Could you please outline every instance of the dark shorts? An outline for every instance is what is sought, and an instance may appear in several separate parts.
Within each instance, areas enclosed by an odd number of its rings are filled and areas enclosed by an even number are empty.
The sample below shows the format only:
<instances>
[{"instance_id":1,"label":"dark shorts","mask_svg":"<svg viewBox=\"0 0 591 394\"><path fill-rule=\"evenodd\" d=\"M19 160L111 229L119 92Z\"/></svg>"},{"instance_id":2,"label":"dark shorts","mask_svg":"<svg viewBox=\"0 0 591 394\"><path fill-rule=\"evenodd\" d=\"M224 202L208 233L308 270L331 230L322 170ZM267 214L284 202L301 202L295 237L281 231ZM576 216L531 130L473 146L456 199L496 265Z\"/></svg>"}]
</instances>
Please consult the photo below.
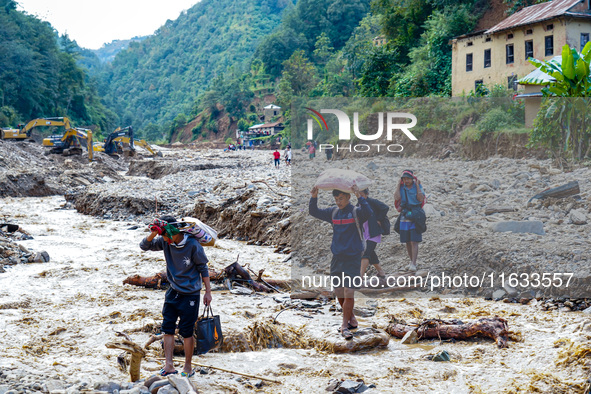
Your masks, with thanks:
<instances>
[{"instance_id":1,"label":"dark shorts","mask_svg":"<svg viewBox=\"0 0 591 394\"><path fill-rule=\"evenodd\" d=\"M414 227L413 229L407 230L400 230L400 242L402 243L415 242L422 242L422 234L418 232Z\"/></svg>"},{"instance_id":2,"label":"dark shorts","mask_svg":"<svg viewBox=\"0 0 591 394\"><path fill-rule=\"evenodd\" d=\"M162 312L163 316L163 321L161 331L165 334L174 335L176 326L177 319L181 318L178 325L180 335L184 338L188 338L193 336L194 328L195 323L198 317L199 308L200 294L185 294L179 293L171 287L167 290L165 297L165 301Z\"/></svg>"},{"instance_id":3,"label":"dark shorts","mask_svg":"<svg viewBox=\"0 0 591 394\"><path fill-rule=\"evenodd\" d=\"M280 159L274 159L275 165L279 165L280 163Z\"/></svg>"},{"instance_id":4,"label":"dark shorts","mask_svg":"<svg viewBox=\"0 0 591 394\"><path fill-rule=\"evenodd\" d=\"M370 264L374 265L379 264L379 260L375 250L377 246L377 243L373 241L368 240L367 242L366 240L366 248L363 254L362 259L368 259Z\"/></svg>"},{"instance_id":5,"label":"dark shorts","mask_svg":"<svg viewBox=\"0 0 591 394\"><path fill-rule=\"evenodd\" d=\"M353 284L356 282L360 282L360 279L354 280L355 277L360 278L361 263L361 256L337 256L333 255L330 267L330 273L331 277L338 277L339 281L335 281L332 283L340 285L334 287L343 287L356 289L360 287Z\"/></svg>"}]
</instances>

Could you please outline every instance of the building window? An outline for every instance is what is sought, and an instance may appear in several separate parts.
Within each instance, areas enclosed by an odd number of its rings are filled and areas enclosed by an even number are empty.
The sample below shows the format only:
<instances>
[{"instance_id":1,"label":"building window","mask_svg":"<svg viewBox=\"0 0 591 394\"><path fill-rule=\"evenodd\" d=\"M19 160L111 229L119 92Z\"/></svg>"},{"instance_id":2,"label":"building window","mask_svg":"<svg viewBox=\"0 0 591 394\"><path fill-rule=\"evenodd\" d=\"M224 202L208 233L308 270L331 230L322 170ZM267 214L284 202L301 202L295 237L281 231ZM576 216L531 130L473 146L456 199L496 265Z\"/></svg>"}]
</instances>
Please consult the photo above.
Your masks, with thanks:
<instances>
[{"instance_id":1,"label":"building window","mask_svg":"<svg viewBox=\"0 0 591 394\"><path fill-rule=\"evenodd\" d=\"M483 88L483 80L476 80L475 83L474 87L474 91L477 92L481 89Z\"/></svg>"},{"instance_id":2,"label":"building window","mask_svg":"<svg viewBox=\"0 0 591 394\"><path fill-rule=\"evenodd\" d=\"M533 49L533 40L527 40L529 41L525 41L525 59L527 60L529 58L534 56Z\"/></svg>"},{"instance_id":3,"label":"building window","mask_svg":"<svg viewBox=\"0 0 591 394\"><path fill-rule=\"evenodd\" d=\"M508 89L518 90L517 89L517 82L518 78L517 75L512 75L508 77Z\"/></svg>"},{"instance_id":4,"label":"building window","mask_svg":"<svg viewBox=\"0 0 591 394\"><path fill-rule=\"evenodd\" d=\"M553 30L553 24L548 24L546 27L546 31Z\"/></svg>"},{"instance_id":5,"label":"building window","mask_svg":"<svg viewBox=\"0 0 591 394\"><path fill-rule=\"evenodd\" d=\"M473 70L473 55L471 52L470 54L466 54L466 71L468 72Z\"/></svg>"},{"instance_id":6,"label":"building window","mask_svg":"<svg viewBox=\"0 0 591 394\"><path fill-rule=\"evenodd\" d=\"M509 33L507 36L508 41L509 39L513 39L514 36L513 33Z\"/></svg>"},{"instance_id":7,"label":"building window","mask_svg":"<svg viewBox=\"0 0 591 394\"><path fill-rule=\"evenodd\" d=\"M553 54L553 36L546 36L545 39L545 56L552 56Z\"/></svg>"},{"instance_id":8,"label":"building window","mask_svg":"<svg viewBox=\"0 0 591 394\"><path fill-rule=\"evenodd\" d=\"M486 49L484 52L484 68L487 68L491 66L491 49Z\"/></svg>"},{"instance_id":9,"label":"building window","mask_svg":"<svg viewBox=\"0 0 591 394\"><path fill-rule=\"evenodd\" d=\"M467 46L472 46L473 44L473 42L467 42Z\"/></svg>"},{"instance_id":10,"label":"building window","mask_svg":"<svg viewBox=\"0 0 591 394\"><path fill-rule=\"evenodd\" d=\"M581 33L580 38L580 49L582 52L582 50L588 41L589 43L590 34L588 33Z\"/></svg>"},{"instance_id":11,"label":"building window","mask_svg":"<svg viewBox=\"0 0 591 394\"><path fill-rule=\"evenodd\" d=\"M528 29L525 31L525 35L529 35L533 34L533 29Z\"/></svg>"},{"instance_id":12,"label":"building window","mask_svg":"<svg viewBox=\"0 0 591 394\"><path fill-rule=\"evenodd\" d=\"M514 63L514 46L513 44L509 44L507 45L506 46L506 64L509 64Z\"/></svg>"},{"instance_id":13,"label":"building window","mask_svg":"<svg viewBox=\"0 0 591 394\"><path fill-rule=\"evenodd\" d=\"M490 37L486 37L485 42L491 42L492 40L492 38Z\"/></svg>"}]
</instances>

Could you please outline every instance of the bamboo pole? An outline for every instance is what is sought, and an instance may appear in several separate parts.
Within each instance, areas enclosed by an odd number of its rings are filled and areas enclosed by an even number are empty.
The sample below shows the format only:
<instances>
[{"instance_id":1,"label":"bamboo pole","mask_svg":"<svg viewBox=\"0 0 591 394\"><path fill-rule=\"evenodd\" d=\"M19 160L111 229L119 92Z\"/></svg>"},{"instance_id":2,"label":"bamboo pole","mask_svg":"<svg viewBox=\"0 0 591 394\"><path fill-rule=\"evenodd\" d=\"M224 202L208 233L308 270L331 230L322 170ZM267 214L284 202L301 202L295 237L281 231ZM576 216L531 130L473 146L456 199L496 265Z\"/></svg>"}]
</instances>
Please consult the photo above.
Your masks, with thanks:
<instances>
[{"instance_id":1,"label":"bamboo pole","mask_svg":"<svg viewBox=\"0 0 591 394\"><path fill-rule=\"evenodd\" d=\"M282 382L278 380L270 378L253 375L239 372L226 369L209 365L202 364L194 362L190 363L195 366L198 366L208 368L216 369L225 372L236 374L247 377L252 378L259 379L275 383L277 383L281 384ZM173 359L173 361L179 362L183 363L185 361L182 359ZM156 358L156 360L165 361L165 358Z\"/></svg>"}]
</instances>

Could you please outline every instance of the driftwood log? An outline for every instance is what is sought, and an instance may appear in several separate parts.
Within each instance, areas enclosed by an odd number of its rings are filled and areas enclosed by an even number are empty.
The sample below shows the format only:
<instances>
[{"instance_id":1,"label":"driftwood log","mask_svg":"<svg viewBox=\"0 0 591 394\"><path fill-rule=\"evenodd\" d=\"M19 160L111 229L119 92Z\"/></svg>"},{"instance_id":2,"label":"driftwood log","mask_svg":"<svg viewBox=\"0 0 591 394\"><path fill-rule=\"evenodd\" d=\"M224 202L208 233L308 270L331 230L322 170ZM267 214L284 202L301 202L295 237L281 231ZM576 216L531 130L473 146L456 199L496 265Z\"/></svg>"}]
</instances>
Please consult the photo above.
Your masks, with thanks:
<instances>
[{"instance_id":1,"label":"driftwood log","mask_svg":"<svg viewBox=\"0 0 591 394\"><path fill-rule=\"evenodd\" d=\"M547 189L537 194L530 199L528 203L535 199L543 199L551 197L556 198L562 198L581 193L580 190L578 181L572 181L564 185L553 188Z\"/></svg>"},{"instance_id":2,"label":"driftwood log","mask_svg":"<svg viewBox=\"0 0 591 394\"><path fill-rule=\"evenodd\" d=\"M123 284L128 284L136 286L140 286L148 288L154 288L161 289L163 285L168 284L167 276L165 271L153 275L145 277L138 275L134 275L130 276L123 281ZM214 270L209 269L210 280L214 281L220 280L222 275Z\"/></svg>"},{"instance_id":3,"label":"driftwood log","mask_svg":"<svg viewBox=\"0 0 591 394\"><path fill-rule=\"evenodd\" d=\"M237 260L219 272L209 268L209 277L211 282L235 281L241 284L252 288L258 292L263 292L282 291L279 289L290 290L292 286L292 280L283 280L263 278L264 269L259 271L255 279L250 275L247 269L239 264ZM163 286L168 284L167 276L165 271L149 276L133 275L126 278L122 283L149 288L161 289ZM228 284L230 290L232 285Z\"/></svg>"},{"instance_id":4,"label":"driftwood log","mask_svg":"<svg viewBox=\"0 0 591 394\"><path fill-rule=\"evenodd\" d=\"M512 207L502 207L492 206L490 207L486 207L485 211L485 215L491 215L495 213L496 213L514 212L518 210Z\"/></svg>"},{"instance_id":5,"label":"driftwood log","mask_svg":"<svg viewBox=\"0 0 591 394\"><path fill-rule=\"evenodd\" d=\"M492 318L482 318L474 322L467 323L457 320L446 321L437 319L433 319L427 320L418 325L410 325L395 323L390 324L386 329L389 334L398 338L403 338L408 331L416 330L418 339L449 339L464 340L473 337L485 337L495 340L499 348L506 348L509 334L507 320L497 317Z\"/></svg>"},{"instance_id":6,"label":"driftwood log","mask_svg":"<svg viewBox=\"0 0 591 394\"><path fill-rule=\"evenodd\" d=\"M251 287L258 292L270 292L274 290L264 284L254 281L250 275L247 270L236 261L223 269L226 274L226 277L233 281L241 282Z\"/></svg>"},{"instance_id":7,"label":"driftwood log","mask_svg":"<svg viewBox=\"0 0 591 394\"><path fill-rule=\"evenodd\" d=\"M123 340L117 340L109 342L105 346L111 349L118 349L123 350L131 354L131 358L129 370L130 376L132 382L138 381L140 378L141 361L144 356L145 358L146 353L140 346L133 342L127 334L117 333L117 335L127 338Z\"/></svg>"}]
</instances>

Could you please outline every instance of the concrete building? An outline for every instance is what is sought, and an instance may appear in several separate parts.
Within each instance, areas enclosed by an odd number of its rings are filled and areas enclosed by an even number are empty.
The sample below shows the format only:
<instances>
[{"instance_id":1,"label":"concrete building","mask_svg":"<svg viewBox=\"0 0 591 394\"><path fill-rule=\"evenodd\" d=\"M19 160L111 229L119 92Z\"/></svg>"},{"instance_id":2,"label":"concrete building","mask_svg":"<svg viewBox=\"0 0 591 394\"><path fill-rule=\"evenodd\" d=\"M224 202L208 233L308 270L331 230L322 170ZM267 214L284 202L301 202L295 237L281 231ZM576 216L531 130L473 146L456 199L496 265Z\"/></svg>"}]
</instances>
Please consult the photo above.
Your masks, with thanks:
<instances>
[{"instance_id":1,"label":"concrete building","mask_svg":"<svg viewBox=\"0 0 591 394\"><path fill-rule=\"evenodd\" d=\"M499 84L518 90L518 81L536 68L526 60L530 57L542 60L549 60L555 56L561 54L562 46L568 44L580 51L590 39L591 29L591 0L554 0L549 2L538 4L525 8L509 17L487 30L478 31L452 39L452 97L467 94L481 84L488 86Z\"/></svg>"},{"instance_id":2,"label":"concrete building","mask_svg":"<svg viewBox=\"0 0 591 394\"><path fill-rule=\"evenodd\" d=\"M265 122L269 122L274 118L280 116L281 116L281 107L277 106L273 104L269 104L271 105L268 105L263 108L264 114L264 120Z\"/></svg>"},{"instance_id":3,"label":"concrete building","mask_svg":"<svg viewBox=\"0 0 591 394\"><path fill-rule=\"evenodd\" d=\"M250 127L247 132L241 133L241 137L245 146L248 147L263 145L264 141L257 138L273 136L277 134L282 131L286 127L280 122L275 122L273 123L258 124ZM277 135L277 139L269 138L270 144L272 145L281 141L281 137Z\"/></svg>"}]
</instances>

